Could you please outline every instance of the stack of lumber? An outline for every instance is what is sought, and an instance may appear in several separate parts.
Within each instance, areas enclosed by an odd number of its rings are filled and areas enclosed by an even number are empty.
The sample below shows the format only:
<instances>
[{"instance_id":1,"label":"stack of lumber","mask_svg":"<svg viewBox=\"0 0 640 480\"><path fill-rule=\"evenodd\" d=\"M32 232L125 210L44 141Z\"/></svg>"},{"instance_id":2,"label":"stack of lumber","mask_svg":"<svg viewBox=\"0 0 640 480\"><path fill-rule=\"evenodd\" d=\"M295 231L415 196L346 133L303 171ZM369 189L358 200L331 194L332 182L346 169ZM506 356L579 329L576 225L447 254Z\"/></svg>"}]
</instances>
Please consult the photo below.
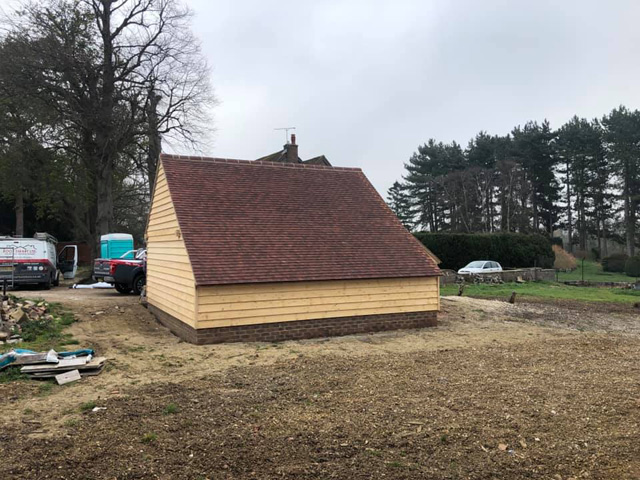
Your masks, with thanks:
<instances>
[{"instance_id":1,"label":"stack of lumber","mask_svg":"<svg viewBox=\"0 0 640 480\"><path fill-rule=\"evenodd\" d=\"M34 379L39 379L56 378L57 381L59 375L76 371L80 376L72 375L75 379L85 376L92 376L100 374L104 367L106 361L106 357L98 357L92 358L88 356L68 359L61 359L56 363L47 363L31 364L23 366L20 371L25 374Z\"/></svg>"},{"instance_id":2,"label":"stack of lumber","mask_svg":"<svg viewBox=\"0 0 640 480\"><path fill-rule=\"evenodd\" d=\"M51 349L47 352L39 352L22 349L14 349L0 356L0 370L7 368L20 368L20 372L33 379L46 379L55 378L58 383L62 384L77 380L84 376L91 376L101 374L106 361L106 357L94 357L93 349L84 349L68 352L57 352Z\"/></svg>"}]
</instances>

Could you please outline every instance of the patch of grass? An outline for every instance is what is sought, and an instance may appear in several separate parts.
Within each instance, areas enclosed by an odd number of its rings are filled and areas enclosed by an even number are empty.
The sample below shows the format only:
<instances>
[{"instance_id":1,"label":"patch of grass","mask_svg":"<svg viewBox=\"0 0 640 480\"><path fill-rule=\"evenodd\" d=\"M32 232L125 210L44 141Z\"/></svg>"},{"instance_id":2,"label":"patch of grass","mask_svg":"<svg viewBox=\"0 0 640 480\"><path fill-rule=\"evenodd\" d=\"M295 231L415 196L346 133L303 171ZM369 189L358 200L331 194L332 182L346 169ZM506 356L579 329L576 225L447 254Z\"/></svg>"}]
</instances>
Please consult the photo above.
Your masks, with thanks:
<instances>
[{"instance_id":1,"label":"patch of grass","mask_svg":"<svg viewBox=\"0 0 640 480\"><path fill-rule=\"evenodd\" d=\"M392 468L403 468L404 466L401 462L397 461L391 461L393 462L389 462L387 465Z\"/></svg>"},{"instance_id":2,"label":"patch of grass","mask_svg":"<svg viewBox=\"0 0 640 480\"><path fill-rule=\"evenodd\" d=\"M164 410L164 413L168 415L171 414L176 414L180 412L179 408L176 404L172 403L166 406Z\"/></svg>"},{"instance_id":3,"label":"patch of grass","mask_svg":"<svg viewBox=\"0 0 640 480\"><path fill-rule=\"evenodd\" d=\"M20 368L14 367L9 367L4 370L0 372L0 384L8 383L15 381L23 381L28 380L28 376L20 372Z\"/></svg>"},{"instance_id":4,"label":"patch of grass","mask_svg":"<svg viewBox=\"0 0 640 480\"><path fill-rule=\"evenodd\" d=\"M36 321L31 321L27 322L23 325L21 334L23 341L17 347L37 351L47 351L51 349L59 351L64 351L64 345L75 345L80 342L72 338L72 335L63 332L64 329L76 321L75 316L68 310L59 303L48 303L48 308L47 312L54 318L48 320L43 318ZM0 348L0 352L7 351L11 349L14 345L5 345ZM23 302L26 300L21 298L15 298L19 302ZM43 300L32 300L38 304Z\"/></svg>"},{"instance_id":5,"label":"patch of grass","mask_svg":"<svg viewBox=\"0 0 640 480\"><path fill-rule=\"evenodd\" d=\"M27 408L23 411L24 415L31 415L35 412L30 408Z\"/></svg>"},{"instance_id":6,"label":"patch of grass","mask_svg":"<svg viewBox=\"0 0 640 480\"><path fill-rule=\"evenodd\" d=\"M634 297L640 297L640 290L617 289L616 290L615 288L614 293L614 294L618 295L622 295Z\"/></svg>"},{"instance_id":7,"label":"patch of grass","mask_svg":"<svg viewBox=\"0 0 640 480\"><path fill-rule=\"evenodd\" d=\"M156 442L158 437L157 438L157 434L153 433L146 433L141 439L142 443L146 443L147 444Z\"/></svg>"},{"instance_id":8,"label":"patch of grass","mask_svg":"<svg viewBox=\"0 0 640 480\"><path fill-rule=\"evenodd\" d=\"M446 434L442 434L440 437L440 442L443 444L447 444L448 442L448 435Z\"/></svg>"},{"instance_id":9,"label":"patch of grass","mask_svg":"<svg viewBox=\"0 0 640 480\"><path fill-rule=\"evenodd\" d=\"M636 281L635 277L630 277L623 273L611 272L604 272L600 263L585 260L584 265L584 280L594 282L634 282ZM581 260L578 260L577 268L570 272L558 272L558 279L560 282L569 281L582 281L582 264Z\"/></svg>"},{"instance_id":10,"label":"patch of grass","mask_svg":"<svg viewBox=\"0 0 640 480\"><path fill-rule=\"evenodd\" d=\"M54 386L54 384L49 382L45 382L41 384L40 383L38 390L38 395L41 396L45 396L49 395L52 391Z\"/></svg>"},{"instance_id":11,"label":"patch of grass","mask_svg":"<svg viewBox=\"0 0 640 480\"><path fill-rule=\"evenodd\" d=\"M74 418L73 418L66 420L64 423L65 426L70 427L74 427L78 425L79 424L79 420Z\"/></svg>"},{"instance_id":12,"label":"patch of grass","mask_svg":"<svg viewBox=\"0 0 640 480\"><path fill-rule=\"evenodd\" d=\"M82 404L81 404L79 408L82 412L91 410L96 407L96 402L94 401L89 401Z\"/></svg>"},{"instance_id":13,"label":"patch of grass","mask_svg":"<svg viewBox=\"0 0 640 480\"><path fill-rule=\"evenodd\" d=\"M526 284L508 283L497 285L465 285L464 296L508 299L514 290L517 294L517 299L536 298L568 300L590 302L618 303L631 304L638 302L639 291L611 288L605 288L570 286L556 283L544 282L531 282ZM441 295L457 295L458 285L446 285L441 288Z\"/></svg>"}]
</instances>

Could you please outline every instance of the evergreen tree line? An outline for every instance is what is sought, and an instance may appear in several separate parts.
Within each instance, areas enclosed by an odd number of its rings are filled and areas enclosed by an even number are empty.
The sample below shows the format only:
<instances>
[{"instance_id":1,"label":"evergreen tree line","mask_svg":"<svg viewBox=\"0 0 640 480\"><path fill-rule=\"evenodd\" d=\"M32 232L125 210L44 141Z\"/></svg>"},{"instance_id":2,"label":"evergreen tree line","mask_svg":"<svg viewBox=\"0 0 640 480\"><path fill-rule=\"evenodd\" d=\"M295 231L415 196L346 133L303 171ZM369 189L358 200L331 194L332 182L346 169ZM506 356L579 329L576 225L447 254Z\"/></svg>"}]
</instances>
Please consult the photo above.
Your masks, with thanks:
<instances>
[{"instance_id":1,"label":"evergreen tree line","mask_svg":"<svg viewBox=\"0 0 640 480\"><path fill-rule=\"evenodd\" d=\"M94 249L101 234L117 231L131 232L142 241L157 164L163 141L178 142L194 148L205 138L209 125L208 112L214 101L209 82L209 70L190 28L190 11L178 0L22 0L17 9L0 20L0 195L3 221L15 213L15 223L2 229L1 234L31 235L34 230L48 230L64 240L87 241Z\"/></svg>"},{"instance_id":2,"label":"evergreen tree line","mask_svg":"<svg viewBox=\"0 0 640 480\"><path fill-rule=\"evenodd\" d=\"M402 181L396 181L388 192L388 203L407 228L432 232L488 233L493 232L552 233L556 228L564 229L571 240L566 247L569 251L586 250L589 238L596 238L600 254L607 255L607 240L612 239L625 244L628 256L635 255L638 208L640 201L640 112L620 106L601 118L589 120L575 116L555 131L546 120L541 123L531 121L503 136L479 132L464 148L456 142L444 143L432 139L419 147L406 164Z\"/></svg>"}]
</instances>

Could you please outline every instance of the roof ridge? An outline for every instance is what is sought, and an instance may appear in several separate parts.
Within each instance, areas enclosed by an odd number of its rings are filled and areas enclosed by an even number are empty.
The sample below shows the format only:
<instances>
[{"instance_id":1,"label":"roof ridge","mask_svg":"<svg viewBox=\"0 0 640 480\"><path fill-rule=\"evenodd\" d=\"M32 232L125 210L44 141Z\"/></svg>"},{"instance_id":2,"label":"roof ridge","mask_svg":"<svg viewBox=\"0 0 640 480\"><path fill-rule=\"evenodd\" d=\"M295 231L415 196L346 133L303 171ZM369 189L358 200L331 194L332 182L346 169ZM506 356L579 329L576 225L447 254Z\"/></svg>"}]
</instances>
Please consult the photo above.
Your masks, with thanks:
<instances>
[{"instance_id":1,"label":"roof ridge","mask_svg":"<svg viewBox=\"0 0 640 480\"><path fill-rule=\"evenodd\" d=\"M344 171L357 172L362 172L362 169L357 167L341 167L320 165L316 165L300 163L286 163L263 161L234 159L213 157L195 156L168 154L163 153L159 156L161 160L180 160L206 163L227 164L234 164L252 166L295 169L298 168L314 170Z\"/></svg>"}]
</instances>

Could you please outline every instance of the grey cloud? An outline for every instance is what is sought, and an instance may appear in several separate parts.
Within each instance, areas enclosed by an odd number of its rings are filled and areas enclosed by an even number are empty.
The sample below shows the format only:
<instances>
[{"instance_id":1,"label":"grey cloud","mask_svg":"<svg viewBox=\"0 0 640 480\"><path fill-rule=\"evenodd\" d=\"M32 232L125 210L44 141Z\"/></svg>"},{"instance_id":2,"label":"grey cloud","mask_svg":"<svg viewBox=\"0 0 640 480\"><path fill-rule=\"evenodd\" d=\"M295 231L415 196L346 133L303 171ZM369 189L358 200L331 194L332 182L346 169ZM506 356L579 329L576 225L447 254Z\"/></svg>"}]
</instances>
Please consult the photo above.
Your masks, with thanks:
<instances>
[{"instance_id":1,"label":"grey cloud","mask_svg":"<svg viewBox=\"0 0 640 480\"><path fill-rule=\"evenodd\" d=\"M479 129L502 134L527 120L548 118L556 127L574 114L589 117L600 116L621 103L636 109L640 99L636 81L640 68L636 61L640 35L635 24L640 4L629 2L419 1L227 1L189 0L195 12L194 26L213 69L213 83L221 103L214 112L216 131L211 155L252 159L279 149L284 136L273 128L296 125L302 158L324 154L336 165L361 167L383 196L392 182L403 174L403 164L419 144L431 137L465 144Z\"/></svg>"}]
</instances>

